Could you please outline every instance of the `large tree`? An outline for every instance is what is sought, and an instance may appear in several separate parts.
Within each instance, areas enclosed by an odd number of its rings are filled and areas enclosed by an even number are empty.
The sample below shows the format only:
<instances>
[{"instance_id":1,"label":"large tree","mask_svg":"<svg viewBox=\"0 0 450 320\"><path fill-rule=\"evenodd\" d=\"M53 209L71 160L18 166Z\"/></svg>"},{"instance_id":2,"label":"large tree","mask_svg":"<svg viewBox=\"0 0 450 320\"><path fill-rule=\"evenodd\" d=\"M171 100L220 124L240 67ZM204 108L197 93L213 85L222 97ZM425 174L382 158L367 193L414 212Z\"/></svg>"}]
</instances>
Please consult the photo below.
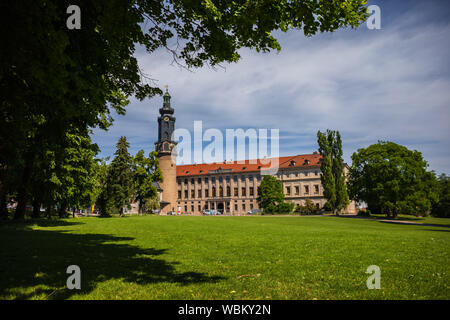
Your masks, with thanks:
<instances>
[{"instance_id":1,"label":"large tree","mask_svg":"<svg viewBox=\"0 0 450 320\"><path fill-rule=\"evenodd\" d=\"M433 205L432 210L432 215L439 217L445 217L450 218L450 176L445 174L441 174L437 180L437 191L439 200Z\"/></svg>"},{"instance_id":2,"label":"large tree","mask_svg":"<svg viewBox=\"0 0 450 320\"><path fill-rule=\"evenodd\" d=\"M223 62L236 62L239 58L238 50L244 46L263 52L280 49L280 45L271 33L276 30L302 29L306 37L321 32L331 32L342 27L356 27L367 18L366 0L315 0L293 1L284 0L196 1L174 0L165 1L145 0L79 0L74 2L66 0L18 0L14 1L3 1L0 6L3 17L0 21L0 29L9 31L3 33L0 54L0 177L0 197L4 196L7 190L14 189L19 203L16 212L16 218L22 218L29 198L29 187L42 144L63 144L67 128L73 126L83 129L90 127L106 128L112 123L111 110L123 115L130 95L142 99L162 93L149 76L144 74L139 68L135 53L136 47L141 46L150 54L162 47L172 52L174 61L189 67L199 67L205 64L215 66ZM68 29L66 25L68 6L77 4L81 10L81 29ZM18 171L17 176L4 171ZM12 181L10 186L5 186L5 181ZM18 178L3 180L5 176Z\"/></svg>"},{"instance_id":3,"label":"large tree","mask_svg":"<svg viewBox=\"0 0 450 320\"><path fill-rule=\"evenodd\" d=\"M157 157L157 152L151 152L147 158L145 155L144 150L140 150L135 156L133 160L133 165L132 165L135 200L137 200L139 204L139 213L143 213L143 210L148 202L155 198L158 194L156 187L154 186L154 182L161 182L163 178L162 173L159 167L159 160Z\"/></svg>"},{"instance_id":4,"label":"large tree","mask_svg":"<svg viewBox=\"0 0 450 320\"><path fill-rule=\"evenodd\" d=\"M352 166L350 172L350 189L352 197L357 200L366 202L372 213L381 213L396 217L399 213L421 215L427 214L430 210L433 203L437 201L437 194L435 190L435 174L427 171L428 164L423 158L421 152L414 150L410 150L405 147L392 142L385 142L381 141L366 148L359 149L352 156Z\"/></svg>"},{"instance_id":5,"label":"large tree","mask_svg":"<svg viewBox=\"0 0 450 320\"><path fill-rule=\"evenodd\" d=\"M265 175L263 179L259 188L258 193L257 201L260 207L264 212L271 213L278 213L278 206L284 202L285 196L283 190L282 182L274 177L270 175Z\"/></svg>"},{"instance_id":6,"label":"large tree","mask_svg":"<svg viewBox=\"0 0 450 320\"><path fill-rule=\"evenodd\" d=\"M346 182L346 178L344 168L345 164L343 159L342 142L339 131L328 130L324 133L318 131L317 135L318 139L319 151L322 157L321 164L321 181L324 192L324 196L327 200L325 207L337 214L349 204L349 200Z\"/></svg>"}]
</instances>

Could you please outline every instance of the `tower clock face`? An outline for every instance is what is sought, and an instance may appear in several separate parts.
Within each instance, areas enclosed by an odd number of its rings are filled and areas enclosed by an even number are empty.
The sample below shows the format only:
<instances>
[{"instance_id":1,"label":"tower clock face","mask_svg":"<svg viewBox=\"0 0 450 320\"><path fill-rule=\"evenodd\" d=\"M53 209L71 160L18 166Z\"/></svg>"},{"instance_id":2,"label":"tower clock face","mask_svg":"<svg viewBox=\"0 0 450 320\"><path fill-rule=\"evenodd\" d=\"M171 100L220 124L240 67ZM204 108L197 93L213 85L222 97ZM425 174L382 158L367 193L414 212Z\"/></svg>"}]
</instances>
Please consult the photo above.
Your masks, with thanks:
<instances>
[{"instance_id":1,"label":"tower clock face","mask_svg":"<svg viewBox=\"0 0 450 320\"><path fill-rule=\"evenodd\" d=\"M169 121L169 116L168 118L167 116L162 119L167 122Z\"/></svg>"}]
</instances>

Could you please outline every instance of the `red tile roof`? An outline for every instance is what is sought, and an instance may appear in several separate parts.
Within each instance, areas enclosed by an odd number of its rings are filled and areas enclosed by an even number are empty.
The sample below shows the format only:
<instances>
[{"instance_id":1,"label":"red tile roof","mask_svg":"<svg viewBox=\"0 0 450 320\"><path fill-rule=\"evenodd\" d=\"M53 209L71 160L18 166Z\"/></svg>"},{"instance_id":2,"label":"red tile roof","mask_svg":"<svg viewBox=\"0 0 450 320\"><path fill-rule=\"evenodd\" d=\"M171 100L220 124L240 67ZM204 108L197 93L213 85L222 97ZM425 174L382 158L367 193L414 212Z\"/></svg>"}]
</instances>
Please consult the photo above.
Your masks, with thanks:
<instances>
[{"instance_id":1,"label":"red tile roof","mask_svg":"<svg viewBox=\"0 0 450 320\"><path fill-rule=\"evenodd\" d=\"M222 174L227 172L231 173L254 172L266 170L277 166L276 158L268 158L266 159L262 159L239 161L226 162L202 164L178 165L176 168L177 172L177 177L188 176L207 175L213 173L217 170L222 170ZM321 155L316 152L312 154L281 157L278 158L278 167L281 169L285 168L316 167L320 166Z\"/></svg>"}]
</instances>

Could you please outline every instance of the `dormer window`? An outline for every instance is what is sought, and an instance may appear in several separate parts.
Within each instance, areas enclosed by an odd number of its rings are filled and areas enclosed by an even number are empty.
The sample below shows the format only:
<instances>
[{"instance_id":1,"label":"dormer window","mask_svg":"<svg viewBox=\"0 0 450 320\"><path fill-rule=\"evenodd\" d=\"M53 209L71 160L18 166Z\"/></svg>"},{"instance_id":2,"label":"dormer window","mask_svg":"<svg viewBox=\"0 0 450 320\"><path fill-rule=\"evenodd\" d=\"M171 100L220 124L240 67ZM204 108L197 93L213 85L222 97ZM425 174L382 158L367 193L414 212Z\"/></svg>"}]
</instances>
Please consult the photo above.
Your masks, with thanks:
<instances>
[{"instance_id":1,"label":"dormer window","mask_svg":"<svg viewBox=\"0 0 450 320\"><path fill-rule=\"evenodd\" d=\"M306 159L304 162L304 165L309 165L310 161Z\"/></svg>"},{"instance_id":2,"label":"dormer window","mask_svg":"<svg viewBox=\"0 0 450 320\"><path fill-rule=\"evenodd\" d=\"M296 162L293 160L291 160L289 166L295 166Z\"/></svg>"},{"instance_id":3,"label":"dormer window","mask_svg":"<svg viewBox=\"0 0 450 320\"><path fill-rule=\"evenodd\" d=\"M242 170L246 170L247 168L248 167L243 167Z\"/></svg>"}]
</instances>

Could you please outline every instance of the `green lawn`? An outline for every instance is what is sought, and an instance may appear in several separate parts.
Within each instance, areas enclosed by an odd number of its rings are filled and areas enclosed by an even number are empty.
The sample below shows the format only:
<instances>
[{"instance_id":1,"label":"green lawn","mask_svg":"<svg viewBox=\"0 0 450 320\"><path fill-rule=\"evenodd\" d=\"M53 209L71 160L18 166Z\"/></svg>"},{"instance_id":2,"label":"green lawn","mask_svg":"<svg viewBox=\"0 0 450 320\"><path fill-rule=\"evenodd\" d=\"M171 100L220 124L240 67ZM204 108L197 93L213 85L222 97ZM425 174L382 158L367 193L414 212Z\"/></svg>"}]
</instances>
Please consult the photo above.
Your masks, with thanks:
<instances>
[{"instance_id":1,"label":"green lawn","mask_svg":"<svg viewBox=\"0 0 450 320\"><path fill-rule=\"evenodd\" d=\"M396 225L372 220L330 217L276 217L266 216L244 217L171 217L146 216L119 218L82 218L48 222L44 220L32 223L7 222L0 226L0 299L313 299L450 299L450 235L447 220L434 218L432 222L443 226ZM80 265L82 276L82 290L65 289L67 265ZM371 265L378 265L381 269L381 290L367 290L365 269Z\"/></svg>"}]
</instances>

